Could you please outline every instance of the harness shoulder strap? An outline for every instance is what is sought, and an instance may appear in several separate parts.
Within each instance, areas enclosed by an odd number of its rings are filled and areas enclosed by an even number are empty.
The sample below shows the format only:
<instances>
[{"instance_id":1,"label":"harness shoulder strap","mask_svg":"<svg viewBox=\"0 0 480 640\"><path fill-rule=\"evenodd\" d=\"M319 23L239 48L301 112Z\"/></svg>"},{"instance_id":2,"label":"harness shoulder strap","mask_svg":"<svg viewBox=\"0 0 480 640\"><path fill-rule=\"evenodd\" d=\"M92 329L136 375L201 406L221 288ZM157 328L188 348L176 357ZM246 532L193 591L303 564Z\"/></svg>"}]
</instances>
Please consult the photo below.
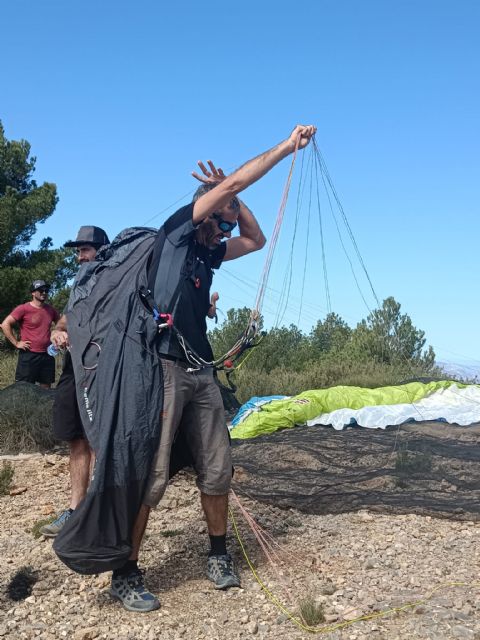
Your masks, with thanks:
<instances>
[{"instance_id":1,"label":"harness shoulder strap","mask_svg":"<svg viewBox=\"0 0 480 640\"><path fill-rule=\"evenodd\" d=\"M153 249L148 267L147 276L147 286L150 292L154 292L155 281L160 261L160 258L165 244L166 236L163 224L159 230L154 243Z\"/></svg>"},{"instance_id":2,"label":"harness shoulder strap","mask_svg":"<svg viewBox=\"0 0 480 640\"><path fill-rule=\"evenodd\" d=\"M147 270L147 286L150 299L149 304L157 307L160 312L167 314L172 314L178 299L181 288L186 277L190 277L193 269L194 256L190 247L186 248L186 254L180 260L184 261L178 263L178 273L174 270L178 277L173 290L168 293L166 298L158 293L164 289L159 284L158 278L163 277L158 273L160 268L162 256L167 238L165 232L163 225L159 230L156 238ZM143 297L144 305L146 301L145 291Z\"/></svg>"}]
</instances>

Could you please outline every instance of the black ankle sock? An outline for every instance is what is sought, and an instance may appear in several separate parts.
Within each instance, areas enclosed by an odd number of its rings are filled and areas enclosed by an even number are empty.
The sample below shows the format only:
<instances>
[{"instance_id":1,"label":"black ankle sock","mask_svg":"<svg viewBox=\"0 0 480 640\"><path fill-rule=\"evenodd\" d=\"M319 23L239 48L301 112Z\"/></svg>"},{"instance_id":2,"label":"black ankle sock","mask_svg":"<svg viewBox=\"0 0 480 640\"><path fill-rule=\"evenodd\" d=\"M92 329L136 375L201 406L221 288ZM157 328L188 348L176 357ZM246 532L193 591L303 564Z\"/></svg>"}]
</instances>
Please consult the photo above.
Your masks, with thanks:
<instances>
[{"instance_id":1,"label":"black ankle sock","mask_svg":"<svg viewBox=\"0 0 480 640\"><path fill-rule=\"evenodd\" d=\"M113 570L113 577L125 576L138 569L138 560L128 560L121 568Z\"/></svg>"},{"instance_id":2,"label":"black ankle sock","mask_svg":"<svg viewBox=\"0 0 480 640\"><path fill-rule=\"evenodd\" d=\"M209 535L211 547L209 554L209 557L213 555L227 555L226 542L226 534L217 536Z\"/></svg>"}]
</instances>

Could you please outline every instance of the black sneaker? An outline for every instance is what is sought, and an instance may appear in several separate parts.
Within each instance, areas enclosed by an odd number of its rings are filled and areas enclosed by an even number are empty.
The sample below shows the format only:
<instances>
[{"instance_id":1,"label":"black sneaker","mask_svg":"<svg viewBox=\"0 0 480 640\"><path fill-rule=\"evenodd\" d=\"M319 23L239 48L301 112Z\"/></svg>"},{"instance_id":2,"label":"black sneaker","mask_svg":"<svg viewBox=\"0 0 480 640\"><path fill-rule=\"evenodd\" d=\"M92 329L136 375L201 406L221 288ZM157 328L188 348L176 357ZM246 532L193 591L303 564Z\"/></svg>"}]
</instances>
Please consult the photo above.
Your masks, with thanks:
<instances>
[{"instance_id":1,"label":"black sneaker","mask_svg":"<svg viewBox=\"0 0 480 640\"><path fill-rule=\"evenodd\" d=\"M145 588L144 583L143 572L139 569L137 569L124 576L112 576L111 587L110 591L111 595L121 601L123 605L127 610L137 612L147 612L155 610L160 607L160 602L156 597Z\"/></svg>"},{"instance_id":2,"label":"black sneaker","mask_svg":"<svg viewBox=\"0 0 480 640\"><path fill-rule=\"evenodd\" d=\"M237 574L235 573L234 564L230 554L224 555L214 555L208 557L207 566L207 576L215 585L215 589L226 589L232 587L240 587L240 580Z\"/></svg>"}]
</instances>

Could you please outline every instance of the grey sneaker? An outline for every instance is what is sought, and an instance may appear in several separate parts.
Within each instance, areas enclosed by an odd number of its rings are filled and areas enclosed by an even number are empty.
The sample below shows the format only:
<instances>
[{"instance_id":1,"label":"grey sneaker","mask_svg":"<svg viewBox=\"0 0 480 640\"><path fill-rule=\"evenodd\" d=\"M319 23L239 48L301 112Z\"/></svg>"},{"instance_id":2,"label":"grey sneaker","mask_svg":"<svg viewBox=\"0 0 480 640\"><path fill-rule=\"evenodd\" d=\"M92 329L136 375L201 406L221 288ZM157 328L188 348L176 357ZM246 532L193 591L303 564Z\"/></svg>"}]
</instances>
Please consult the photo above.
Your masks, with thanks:
<instances>
[{"instance_id":1,"label":"grey sneaker","mask_svg":"<svg viewBox=\"0 0 480 640\"><path fill-rule=\"evenodd\" d=\"M127 610L137 612L146 612L155 610L160 607L160 601L144 587L143 572L138 569L125 576L112 576L111 587L110 591L111 595L121 601L123 605Z\"/></svg>"},{"instance_id":2,"label":"grey sneaker","mask_svg":"<svg viewBox=\"0 0 480 640\"><path fill-rule=\"evenodd\" d=\"M47 537L56 537L72 514L74 510L67 509L59 514L56 519L52 522L48 524L43 526L40 530L41 534Z\"/></svg>"},{"instance_id":3,"label":"grey sneaker","mask_svg":"<svg viewBox=\"0 0 480 640\"><path fill-rule=\"evenodd\" d=\"M207 566L207 576L215 585L215 589L226 589L232 587L240 587L240 580L237 574L235 573L234 564L230 554L224 555L215 555L208 557Z\"/></svg>"}]
</instances>

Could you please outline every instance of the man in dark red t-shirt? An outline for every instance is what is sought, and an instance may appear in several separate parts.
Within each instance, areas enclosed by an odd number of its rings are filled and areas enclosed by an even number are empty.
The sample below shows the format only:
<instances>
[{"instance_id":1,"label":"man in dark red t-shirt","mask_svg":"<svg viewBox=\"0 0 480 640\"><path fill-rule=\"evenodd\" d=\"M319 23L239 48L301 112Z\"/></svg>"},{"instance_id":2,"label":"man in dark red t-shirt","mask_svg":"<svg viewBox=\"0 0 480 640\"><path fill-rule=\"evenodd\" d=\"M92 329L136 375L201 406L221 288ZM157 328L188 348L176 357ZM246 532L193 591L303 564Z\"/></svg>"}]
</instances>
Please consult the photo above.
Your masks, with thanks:
<instances>
[{"instance_id":1,"label":"man in dark red t-shirt","mask_svg":"<svg viewBox=\"0 0 480 640\"><path fill-rule=\"evenodd\" d=\"M45 388L49 388L55 379L55 360L47 352L47 348L50 343L50 333L52 325L59 319L59 314L52 306L46 303L49 290L49 286L44 280L34 280L31 288L32 300L16 307L2 322L1 327L7 339L18 349L19 353L15 381L36 383ZM17 339L13 332L13 326L16 322L20 328L20 340Z\"/></svg>"}]
</instances>

